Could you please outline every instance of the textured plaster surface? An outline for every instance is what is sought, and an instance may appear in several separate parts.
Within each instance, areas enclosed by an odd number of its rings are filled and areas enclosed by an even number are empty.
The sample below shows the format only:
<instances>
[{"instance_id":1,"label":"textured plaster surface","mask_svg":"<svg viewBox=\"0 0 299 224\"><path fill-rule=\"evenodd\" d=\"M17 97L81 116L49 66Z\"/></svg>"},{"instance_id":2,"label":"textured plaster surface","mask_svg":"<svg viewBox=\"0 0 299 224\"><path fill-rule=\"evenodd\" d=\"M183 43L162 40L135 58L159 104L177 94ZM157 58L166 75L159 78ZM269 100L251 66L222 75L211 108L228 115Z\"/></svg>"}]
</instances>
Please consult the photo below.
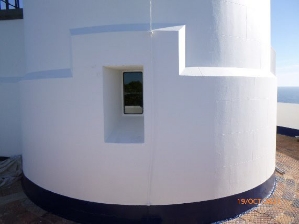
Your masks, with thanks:
<instances>
[{"instance_id":1,"label":"textured plaster surface","mask_svg":"<svg viewBox=\"0 0 299 224\"><path fill-rule=\"evenodd\" d=\"M274 224L284 224L288 223L295 224L299 223L299 143L293 138L281 135L277 135L276 166L285 172L283 175L277 172L275 173L277 180L277 185L272 196L268 200L249 212L240 217L223 223L228 224L246 223L257 224L271 223ZM61 224L70 224L74 222L61 218L40 208L30 201L23 192L21 186L20 182L17 182L8 188L0 189L0 223L26 223L30 224L39 223L52 224L50 223ZM271 201L276 203L270 203Z\"/></svg>"}]
</instances>

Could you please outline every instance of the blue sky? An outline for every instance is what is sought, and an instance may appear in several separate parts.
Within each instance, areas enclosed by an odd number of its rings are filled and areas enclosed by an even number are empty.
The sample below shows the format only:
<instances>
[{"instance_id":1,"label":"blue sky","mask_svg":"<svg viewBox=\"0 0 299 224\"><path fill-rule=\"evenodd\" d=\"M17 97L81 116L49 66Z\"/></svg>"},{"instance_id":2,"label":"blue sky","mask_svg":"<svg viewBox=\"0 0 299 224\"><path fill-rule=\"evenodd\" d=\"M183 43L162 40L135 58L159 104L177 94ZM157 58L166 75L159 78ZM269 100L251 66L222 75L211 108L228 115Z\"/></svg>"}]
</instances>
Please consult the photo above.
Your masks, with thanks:
<instances>
[{"instance_id":1,"label":"blue sky","mask_svg":"<svg viewBox=\"0 0 299 224\"><path fill-rule=\"evenodd\" d=\"M276 52L276 72L278 79L278 86L299 86L299 0L271 0L271 28L272 46Z\"/></svg>"},{"instance_id":2,"label":"blue sky","mask_svg":"<svg viewBox=\"0 0 299 224\"><path fill-rule=\"evenodd\" d=\"M5 3L2 1L0 1L1 7L2 8L4 9L5 7ZM22 9L23 7L23 0L19 0L20 6ZM13 5L14 5L15 1L13 0L9 0L8 2Z\"/></svg>"}]
</instances>

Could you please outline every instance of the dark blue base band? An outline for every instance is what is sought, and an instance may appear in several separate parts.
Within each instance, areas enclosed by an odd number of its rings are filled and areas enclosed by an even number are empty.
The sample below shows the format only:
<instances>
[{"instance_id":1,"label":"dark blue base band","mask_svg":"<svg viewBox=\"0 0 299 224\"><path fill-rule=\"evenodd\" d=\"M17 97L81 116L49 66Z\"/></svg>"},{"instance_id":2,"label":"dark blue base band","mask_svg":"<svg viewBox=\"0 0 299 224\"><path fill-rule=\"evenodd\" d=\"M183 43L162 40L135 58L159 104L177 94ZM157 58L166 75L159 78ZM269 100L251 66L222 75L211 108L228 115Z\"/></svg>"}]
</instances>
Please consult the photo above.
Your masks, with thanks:
<instances>
[{"instance_id":1,"label":"dark blue base band","mask_svg":"<svg viewBox=\"0 0 299 224\"><path fill-rule=\"evenodd\" d=\"M18 8L18 9L0 10L0 20L10 20L19 19L23 19L23 10L22 8ZM4 0L3 2L5 2Z\"/></svg>"},{"instance_id":2,"label":"dark blue base band","mask_svg":"<svg viewBox=\"0 0 299 224\"><path fill-rule=\"evenodd\" d=\"M285 127L277 126L277 133L280 134L293 137L298 136L299 136L299 130Z\"/></svg>"},{"instance_id":3,"label":"dark blue base band","mask_svg":"<svg viewBox=\"0 0 299 224\"><path fill-rule=\"evenodd\" d=\"M0 156L0 161L3 161L9 158L10 157L6 157Z\"/></svg>"},{"instance_id":4,"label":"dark blue base band","mask_svg":"<svg viewBox=\"0 0 299 224\"><path fill-rule=\"evenodd\" d=\"M179 224L184 223L189 224L210 223L223 220L234 217L256 206L256 204L241 204L238 199L262 199L268 196L271 192L275 183L274 173L267 181L253 189L242 193L223 198L200 202L173 205L151 206L134 206L112 205L90 202L71 198L54 193L44 189L38 186L24 176L22 182L24 191L29 198L35 203L42 208L67 219L82 223L93 223L116 224L132 223L145 224Z\"/></svg>"}]
</instances>

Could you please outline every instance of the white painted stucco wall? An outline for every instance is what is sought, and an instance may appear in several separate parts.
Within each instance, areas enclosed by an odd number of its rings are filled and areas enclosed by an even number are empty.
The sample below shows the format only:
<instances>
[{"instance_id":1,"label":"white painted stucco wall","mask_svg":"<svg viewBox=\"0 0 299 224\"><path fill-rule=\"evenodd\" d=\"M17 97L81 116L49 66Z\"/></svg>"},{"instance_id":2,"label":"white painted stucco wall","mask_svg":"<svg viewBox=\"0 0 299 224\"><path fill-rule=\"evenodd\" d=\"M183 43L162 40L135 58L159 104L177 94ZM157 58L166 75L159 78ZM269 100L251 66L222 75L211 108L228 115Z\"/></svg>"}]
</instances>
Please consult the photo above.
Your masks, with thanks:
<instances>
[{"instance_id":1,"label":"white painted stucco wall","mask_svg":"<svg viewBox=\"0 0 299 224\"><path fill-rule=\"evenodd\" d=\"M149 26L150 16L149 1L132 0L126 1L91 1L87 4L81 1L49 1L27 0L25 4L25 32L27 67L27 74L20 84L22 113L24 174L28 178L41 187L59 194L83 200L112 204L135 205L155 205L176 204L209 200L228 196L249 190L263 183L273 174L275 166L276 111L276 78L270 71L270 1L224 1L220 0L204 1L176 1L153 0L152 17L154 30L150 33ZM144 94L144 114L140 116L126 116L120 113L120 72L137 69L143 70Z\"/></svg>"},{"instance_id":2,"label":"white painted stucco wall","mask_svg":"<svg viewBox=\"0 0 299 224\"><path fill-rule=\"evenodd\" d=\"M218 0L187 0L189 1L173 0L152 0L152 17L153 27L180 25L186 25L186 67L198 66L221 67L261 68L270 69L270 0L234 0L230 1ZM118 24L150 24L150 0L128 0L124 1L114 0L107 1L95 0L90 0L88 4L80 0L67 0L63 1L53 0L46 4L42 1L34 0L27 0L25 4L26 47L27 73L46 70L70 68L71 61L70 29Z\"/></svg>"},{"instance_id":3,"label":"white painted stucco wall","mask_svg":"<svg viewBox=\"0 0 299 224\"><path fill-rule=\"evenodd\" d=\"M277 108L277 126L285 127L299 130L299 104L282 103L278 103Z\"/></svg>"},{"instance_id":4,"label":"white painted stucco wall","mask_svg":"<svg viewBox=\"0 0 299 224\"><path fill-rule=\"evenodd\" d=\"M1 47L0 56L0 78L9 77L19 77L24 76L25 70L25 55L24 48L25 50L24 43L25 43L24 38L24 22L21 18L21 20L0 20L1 36L0 49Z\"/></svg>"},{"instance_id":5,"label":"white painted stucco wall","mask_svg":"<svg viewBox=\"0 0 299 224\"><path fill-rule=\"evenodd\" d=\"M7 156L7 157L21 154L21 121L19 91L19 79L25 74L24 29L23 20L0 20L0 31L1 29L0 41L0 106L0 156Z\"/></svg>"}]
</instances>

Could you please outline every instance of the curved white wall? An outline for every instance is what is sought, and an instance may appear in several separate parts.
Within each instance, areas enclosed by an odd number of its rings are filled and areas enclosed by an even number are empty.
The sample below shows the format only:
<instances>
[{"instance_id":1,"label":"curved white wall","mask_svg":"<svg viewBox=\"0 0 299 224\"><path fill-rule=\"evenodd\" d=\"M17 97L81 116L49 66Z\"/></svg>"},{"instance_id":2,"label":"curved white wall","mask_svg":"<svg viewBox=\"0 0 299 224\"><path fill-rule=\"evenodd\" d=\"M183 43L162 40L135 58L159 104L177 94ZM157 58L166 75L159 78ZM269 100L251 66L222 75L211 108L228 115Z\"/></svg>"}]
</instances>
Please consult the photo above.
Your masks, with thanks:
<instances>
[{"instance_id":1,"label":"curved white wall","mask_svg":"<svg viewBox=\"0 0 299 224\"><path fill-rule=\"evenodd\" d=\"M224 1L220 0L206 1L171 1L153 1L153 33L149 32L149 1L130 0L126 1L91 1L87 4L81 1L49 1L27 0L25 7L25 30L27 66L27 79L21 81L24 173L28 178L41 187L59 194L79 199L110 204L137 205L162 205L202 201L229 196L252 189L263 183L273 174L275 166L276 95L276 78L270 72L270 1ZM140 127L135 130L143 130L143 141L132 143L109 142L109 134L118 127L118 122L130 122L127 117L114 112L120 108L114 104L119 102L119 89L109 92L113 88L117 88L121 71L142 69L144 85L144 113ZM135 139L136 133L130 132L128 139ZM132 124L137 124L135 119Z\"/></svg>"},{"instance_id":2,"label":"curved white wall","mask_svg":"<svg viewBox=\"0 0 299 224\"><path fill-rule=\"evenodd\" d=\"M186 25L186 67L198 66L225 67L262 68L268 70L270 66L270 0L235 0L231 1L217 0L191 0L187 2L180 0L174 0L170 2L166 0L152 0L152 20L154 27L162 24L181 25ZM54 0L46 3L38 0L27 0L25 4L25 25L27 73L46 70L70 68L71 64L70 29L115 24L142 24L150 22L150 0L129 0L125 1L113 0L109 1L99 0L90 0L88 4L80 0L68 0L62 1Z\"/></svg>"}]
</instances>

